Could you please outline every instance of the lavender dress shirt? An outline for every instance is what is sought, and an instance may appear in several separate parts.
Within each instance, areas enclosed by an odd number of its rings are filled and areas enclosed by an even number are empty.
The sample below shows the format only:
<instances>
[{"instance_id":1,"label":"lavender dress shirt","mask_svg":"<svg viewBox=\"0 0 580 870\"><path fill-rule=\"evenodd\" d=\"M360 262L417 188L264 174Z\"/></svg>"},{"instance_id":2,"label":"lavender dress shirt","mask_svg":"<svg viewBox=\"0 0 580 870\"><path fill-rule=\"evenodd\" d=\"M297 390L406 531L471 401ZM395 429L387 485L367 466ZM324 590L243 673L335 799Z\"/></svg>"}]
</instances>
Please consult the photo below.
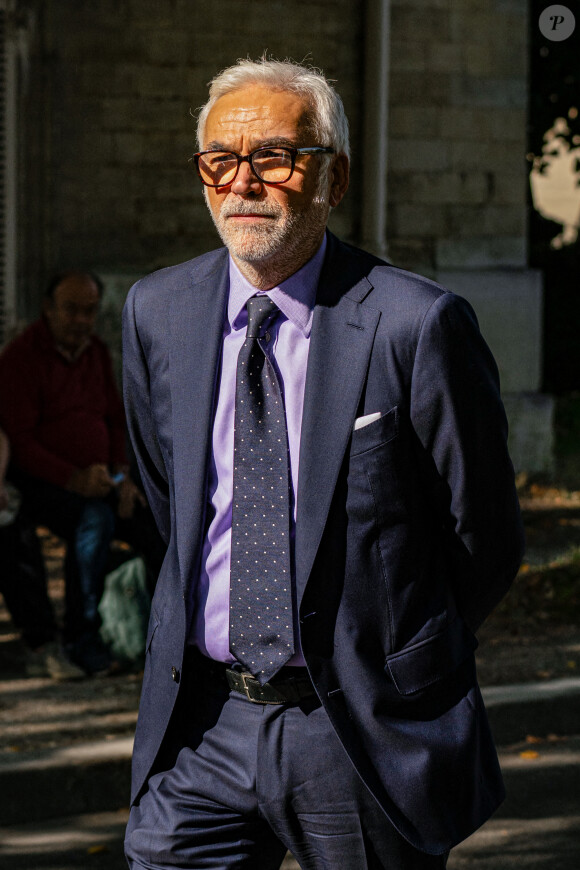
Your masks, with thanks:
<instances>
[{"instance_id":1,"label":"lavender dress shirt","mask_svg":"<svg viewBox=\"0 0 580 870\"><path fill-rule=\"evenodd\" d=\"M224 323L221 368L219 373L212 439L212 451L208 480L208 511L209 523L203 549L200 573L194 588L195 606L189 641L204 654L216 660L226 662L235 661L229 650L229 593L233 480L234 418L237 356L246 336L247 322L246 301L259 292L243 276L230 257L229 277L230 285L228 304ZM326 237L317 252L298 272L267 293L280 309L280 313L268 328L269 340L266 347L278 375L285 406L288 431L292 505L291 518L292 569L294 574L294 547L299 465L300 437L307 363L315 297L326 248ZM297 617L295 612L295 653L288 665L305 665L300 649Z\"/></svg>"}]
</instances>

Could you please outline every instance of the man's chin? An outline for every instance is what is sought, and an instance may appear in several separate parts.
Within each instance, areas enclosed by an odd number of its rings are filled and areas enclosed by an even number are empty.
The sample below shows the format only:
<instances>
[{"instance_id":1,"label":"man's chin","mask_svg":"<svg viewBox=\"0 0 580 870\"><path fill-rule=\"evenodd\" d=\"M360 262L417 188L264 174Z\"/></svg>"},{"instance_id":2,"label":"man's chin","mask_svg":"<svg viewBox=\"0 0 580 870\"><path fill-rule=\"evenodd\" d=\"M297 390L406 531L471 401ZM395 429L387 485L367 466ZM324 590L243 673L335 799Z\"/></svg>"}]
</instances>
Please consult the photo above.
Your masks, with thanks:
<instances>
[{"instance_id":1,"label":"man's chin","mask_svg":"<svg viewBox=\"0 0 580 870\"><path fill-rule=\"evenodd\" d=\"M256 264L268 262L273 257L277 254L280 248L280 243L273 241L271 227L268 232L264 231L260 232L252 233L249 238L246 232L243 237L230 233L220 233L224 243L233 257L247 263Z\"/></svg>"},{"instance_id":2,"label":"man's chin","mask_svg":"<svg viewBox=\"0 0 580 870\"><path fill-rule=\"evenodd\" d=\"M277 250L261 251L256 251L255 248L248 248L230 247L229 250L233 258L255 266L264 265L273 260L276 256L278 252Z\"/></svg>"}]
</instances>

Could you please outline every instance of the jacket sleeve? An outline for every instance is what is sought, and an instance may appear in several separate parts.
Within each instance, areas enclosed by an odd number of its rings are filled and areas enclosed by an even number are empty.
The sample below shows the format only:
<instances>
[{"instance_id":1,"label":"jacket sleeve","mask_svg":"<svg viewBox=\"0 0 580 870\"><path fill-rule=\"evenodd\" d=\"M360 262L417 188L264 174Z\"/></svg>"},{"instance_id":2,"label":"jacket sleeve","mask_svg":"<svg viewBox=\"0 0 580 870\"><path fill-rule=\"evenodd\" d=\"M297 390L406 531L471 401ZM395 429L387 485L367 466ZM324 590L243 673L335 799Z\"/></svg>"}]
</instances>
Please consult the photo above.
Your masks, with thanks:
<instances>
[{"instance_id":1,"label":"jacket sleeve","mask_svg":"<svg viewBox=\"0 0 580 870\"><path fill-rule=\"evenodd\" d=\"M162 453L158 440L152 415L149 370L137 321L138 293L139 284L135 284L129 293L123 312L123 390L128 429L146 494L162 538L168 544L171 526L168 478Z\"/></svg>"},{"instance_id":2,"label":"jacket sleeve","mask_svg":"<svg viewBox=\"0 0 580 870\"><path fill-rule=\"evenodd\" d=\"M451 293L443 293L431 306L423 320L414 360L411 399L411 417L417 435L435 467L437 501L442 520L441 534L447 537L454 571L451 581L459 608L470 628L475 631L507 591L517 572L523 553L523 532L513 470L507 447L507 422L500 396L499 377L495 361L480 332L475 314L467 301Z\"/></svg>"}]
</instances>

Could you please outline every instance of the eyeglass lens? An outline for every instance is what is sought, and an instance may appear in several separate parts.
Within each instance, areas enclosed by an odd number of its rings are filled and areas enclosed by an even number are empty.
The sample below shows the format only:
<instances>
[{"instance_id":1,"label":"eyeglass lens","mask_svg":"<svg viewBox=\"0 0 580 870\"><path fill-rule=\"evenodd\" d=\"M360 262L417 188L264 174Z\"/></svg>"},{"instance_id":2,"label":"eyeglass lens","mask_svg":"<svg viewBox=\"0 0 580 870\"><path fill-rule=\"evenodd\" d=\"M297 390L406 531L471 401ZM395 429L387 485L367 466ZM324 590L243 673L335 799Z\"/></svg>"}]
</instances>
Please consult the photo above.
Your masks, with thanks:
<instances>
[{"instance_id":1,"label":"eyeglass lens","mask_svg":"<svg viewBox=\"0 0 580 870\"><path fill-rule=\"evenodd\" d=\"M291 177L293 166L292 153L284 148L266 148L253 152L250 156L250 161L253 171L260 180L267 183L283 183ZM224 186L230 184L235 178L238 168L238 156L231 152L212 151L201 155L198 160L198 166L201 177L204 182L212 186Z\"/></svg>"}]
</instances>

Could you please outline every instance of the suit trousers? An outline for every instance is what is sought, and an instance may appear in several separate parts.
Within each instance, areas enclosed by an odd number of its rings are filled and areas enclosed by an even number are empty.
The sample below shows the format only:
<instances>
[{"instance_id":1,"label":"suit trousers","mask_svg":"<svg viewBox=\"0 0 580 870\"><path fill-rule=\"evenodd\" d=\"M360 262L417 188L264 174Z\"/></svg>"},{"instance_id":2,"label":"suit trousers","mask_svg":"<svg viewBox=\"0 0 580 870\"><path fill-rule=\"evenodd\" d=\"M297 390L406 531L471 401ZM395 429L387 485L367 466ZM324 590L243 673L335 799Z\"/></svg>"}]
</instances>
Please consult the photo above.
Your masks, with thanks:
<instances>
[{"instance_id":1,"label":"suit trousers","mask_svg":"<svg viewBox=\"0 0 580 870\"><path fill-rule=\"evenodd\" d=\"M204 668L197 656L195 667L189 668L163 749L146 789L130 813L125 848L131 870L178 868L191 870L278 870L288 849L305 870L443 870L448 856L430 856L416 850L399 835L361 781L334 732L325 711L316 697L297 704L261 705L204 677Z\"/></svg>"}]
</instances>

